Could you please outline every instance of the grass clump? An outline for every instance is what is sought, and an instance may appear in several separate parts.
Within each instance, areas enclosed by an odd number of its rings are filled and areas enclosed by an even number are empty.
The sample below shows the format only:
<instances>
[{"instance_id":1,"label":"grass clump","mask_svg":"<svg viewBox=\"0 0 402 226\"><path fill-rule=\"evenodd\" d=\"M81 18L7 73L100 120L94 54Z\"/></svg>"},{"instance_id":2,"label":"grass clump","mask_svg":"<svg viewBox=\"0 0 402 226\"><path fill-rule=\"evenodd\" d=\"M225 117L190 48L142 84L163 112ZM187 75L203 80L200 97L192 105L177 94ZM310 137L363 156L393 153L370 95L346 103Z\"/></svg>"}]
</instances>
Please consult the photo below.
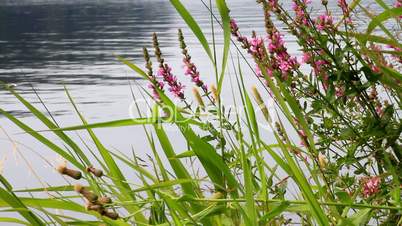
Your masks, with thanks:
<instances>
[{"instance_id":1,"label":"grass clump","mask_svg":"<svg viewBox=\"0 0 402 226\"><path fill-rule=\"evenodd\" d=\"M224 40L221 68L217 64L214 32L212 49L198 24L179 0L170 1L195 35L210 59L215 73L215 85L208 87L202 79L202 74L193 62L182 31L179 30L179 46L183 55L184 72L194 84L195 104L185 94L185 88L165 59L157 35L153 34L153 43L158 69L154 71L150 51L144 47L145 70L122 57L117 58L148 82L148 88L140 87L141 95L148 98L148 109L136 108L139 118L118 120L93 124L87 123L68 91L65 92L83 124L63 129L21 96L11 87L4 85L25 107L62 141L63 145L56 144L6 111L0 109L3 115L74 166L77 170L63 166L56 168L60 173L77 180L85 181L85 186L78 184L15 191L2 175L0 191L1 207L20 213L21 218L0 218L0 221L39 225L53 224L168 225L361 225L398 225L402 224L401 185L402 173L401 124L400 118L401 100L401 45L396 35L381 23L390 19L400 28L401 7L389 7L381 1L376 1L384 11L377 16L372 15L361 5L362 1L337 1L343 17L335 19L326 1L322 1L322 13L315 18L310 12L309 0L294 0L291 14L277 0L257 0L263 10L266 34L243 35L234 18L230 17L225 0L216 0L219 16L211 14L212 29L223 28ZM153 157L147 162L139 158L133 150L132 156L108 149L96 135L93 129L119 127L124 126L142 126ZM66 131L86 130L96 148L91 154L95 156L93 161ZM275 25L273 16L287 26L288 34L295 36L303 56L301 60L290 54L283 39L285 33ZM253 86L250 93L244 82L242 61L253 60L252 76L261 88ZM169 137L165 130L167 124L175 127L189 149L181 153L176 150L177 141ZM362 29L355 24L355 14L368 17L367 29ZM227 105L221 96L222 92L231 92L234 106ZM124 169L134 171L138 177L133 181L129 180ZM56 209L74 211L72 216L55 214ZM47 191L57 198L41 198L35 194ZM80 195L72 197L66 194L74 190ZM274 106L267 108L267 99L273 100ZM233 74L226 73L230 61ZM152 112L150 116L143 117L145 110ZM77 198L84 198L85 207ZM230 50L231 45L237 47L235 52ZM270 138L266 134L266 128L270 129ZM22 193L30 193L29 198ZM139 98L133 93L134 100Z\"/></svg>"}]
</instances>

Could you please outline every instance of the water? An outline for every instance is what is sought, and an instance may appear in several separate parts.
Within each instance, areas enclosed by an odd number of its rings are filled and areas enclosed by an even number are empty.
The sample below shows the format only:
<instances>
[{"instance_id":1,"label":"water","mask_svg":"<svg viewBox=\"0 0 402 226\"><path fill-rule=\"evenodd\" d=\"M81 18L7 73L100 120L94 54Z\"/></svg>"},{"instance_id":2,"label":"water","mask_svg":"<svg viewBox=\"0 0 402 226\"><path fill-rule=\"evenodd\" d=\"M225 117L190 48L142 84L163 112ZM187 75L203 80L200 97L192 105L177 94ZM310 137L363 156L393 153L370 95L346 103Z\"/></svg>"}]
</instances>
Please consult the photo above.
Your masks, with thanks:
<instances>
[{"instance_id":1,"label":"water","mask_svg":"<svg viewBox=\"0 0 402 226\"><path fill-rule=\"evenodd\" d=\"M194 61L200 69L202 78L210 85L214 80L214 75L206 55L180 17L167 0L97 1L38 1L26 0L17 2L0 0L0 80L17 85L17 90L43 110L36 96L32 91L34 87L60 125L65 127L81 123L64 93L64 85L68 88L78 105L80 110L91 123L131 117L129 107L132 101L129 83L145 85L145 81L139 79L136 74L116 60L114 54L126 57L140 65L144 64L142 57L142 47L151 48L151 37L153 32L158 33L163 53L168 63L172 65L175 73L187 86L191 87L189 79L184 76L181 66L181 57L176 34L178 28L183 28ZM59 161L56 155L18 129L7 120L0 116L0 125L18 144L14 147L4 132L0 130L0 154L4 175L18 188L30 187L41 184L17 153L22 152L44 183L54 184L61 181L49 165ZM140 126L106 130L95 130L106 146L128 153L132 148L141 156L151 153L145 140L145 136ZM255 29L260 35L264 32L261 8L253 0L228 0L231 10L231 15L237 19L243 33L248 34ZM12 113L36 130L46 129L10 95L4 91L0 91L0 107ZM198 0L183 1L204 30L209 40L211 40L208 11ZM285 39L292 55L298 53L294 37L286 35ZM171 129L169 135L180 141L179 132ZM218 52L221 51L222 36L217 34ZM176 144L176 152L186 151L186 147ZM247 86L256 83L256 79L247 79ZM224 99L230 100L230 92L224 92ZM87 136L80 134L86 142L91 143ZM289 7L291 1L282 1ZM246 76L251 75L250 71L245 69ZM192 95L189 88L185 95ZM330 8L335 8L334 0ZM43 133L53 139L51 134Z\"/></svg>"}]
</instances>

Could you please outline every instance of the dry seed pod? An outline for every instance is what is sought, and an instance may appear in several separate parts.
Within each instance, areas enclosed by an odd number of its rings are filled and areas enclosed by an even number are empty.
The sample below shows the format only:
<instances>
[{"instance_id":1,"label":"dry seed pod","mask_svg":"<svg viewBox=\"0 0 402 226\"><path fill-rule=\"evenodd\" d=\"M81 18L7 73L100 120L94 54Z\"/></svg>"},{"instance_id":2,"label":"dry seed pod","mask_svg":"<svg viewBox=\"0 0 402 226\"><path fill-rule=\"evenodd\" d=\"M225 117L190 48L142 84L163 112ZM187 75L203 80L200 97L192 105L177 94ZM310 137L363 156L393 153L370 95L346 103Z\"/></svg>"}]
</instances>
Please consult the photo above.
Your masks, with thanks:
<instances>
[{"instance_id":1,"label":"dry seed pod","mask_svg":"<svg viewBox=\"0 0 402 226\"><path fill-rule=\"evenodd\" d=\"M205 105L203 99L202 101L202 97L197 88L194 87L192 90L194 96L197 101L199 106L203 109L205 108Z\"/></svg>"},{"instance_id":2,"label":"dry seed pod","mask_svg":"<svg viewBox=\"0 0 402 226\"><path fill-rule=\"evenodd\" d=\"M218 102L219 101L218 92L216 87L213 83L211 86L211 91L215 102Z\"/></svg>"},{"instance_id":3,"label":"dry seed pod","mask_svg":"<svg viewBox=\"0 0 402 226\"><path fill-rule=\"evenodd\" d=\"M221 192L216 192L212 194L211 199L219 199L223 197L223 193Z\"/></svg>"},{"instance_id":4,"label":"dry seed pod","mask_svg":"<svg viewBox=\"0 0 402 226\"><path fill-rule=\"evenodd\" d=\"M93 203L97 201L98 197L98 196L86 188L79 184L77 184L74 186L74 190L79 193L83 195L89 202Z\"/></svg>"},{"instance_id":5,"label":"dry seed pod","mask_svg":"<svg viewBox=\"0 0 402 226\"><path fill-rule=\"evenodd\" d=\"M62 165L60 165L56 168L59 173L65 175L66 175L72 178L77 180L81 179L82 175L80 171L75 170L67 168L64 164Z\"/></svg>"},{"instance_id":6,"label":"dry seed pod","mask_svg":"<svg viewBox=\"0 0 402 226\"><path fill-rule=\"evenodd\" d=\"M116 220L119 218L119 214L115 212L109 211L108 212L107 210L103 212L103 215L111 219Z\"/></svg>"},{"instance_id":7,"label":"dry seed pod","mask_svg":"<svg viewBox=\"0 0 402 226\"><path fill-rule=\"evenodd\" d=\"M87 210L90 211L95 211L101 214L104 212L104 207L101 205L89 203L88 204L86 207Z\"/></svg>"},{"instance_id":8,"label":"dry seed pod","mask_svg":"<svg viewBox=\"0 0 402 226\"><path fill-rule=\"evenodd\" d=\"M110 197L100 197L98 200L99 203L103 205L104 204L108 204L112 203L112 201Z\"/></svg>"},{"instance_id":9,"label":"dry seed pod","mask_svg":"<svg viewBox=\"0 0 402 226\"><path fill-rule=\"evenodd\" d=\"M270 117L269 112L256 86L253 86L252 88L252 92L255 99L257 103L260 108L261 112L262 112L265 119L269 122L271 122L272 121Z\"/></svg>"},{"instance_id":10,"label":"dry seed pod","mask_svg":"<svg viewBox=\"0 0 402 226\"><path fill-rule=\"evenodd\" d=\"M318 162L320 166L322 169L326 168L327 164L328 164L328 160L325 155L324 155L320 152L318 155Z\"/></svg>"},{"instance_id":11,"label":"dry seed pod","mask_svg":"<svg viewBox=\"0 0 402 226\"><path fill-rule=\"evenodd\" d=\"M89 172L93 174L94 176L98 177L102 177L103 175L103 171L99 169L94 168L93 166L90 166L86 168L87 172Z\"/></svg>"}]
</instances>

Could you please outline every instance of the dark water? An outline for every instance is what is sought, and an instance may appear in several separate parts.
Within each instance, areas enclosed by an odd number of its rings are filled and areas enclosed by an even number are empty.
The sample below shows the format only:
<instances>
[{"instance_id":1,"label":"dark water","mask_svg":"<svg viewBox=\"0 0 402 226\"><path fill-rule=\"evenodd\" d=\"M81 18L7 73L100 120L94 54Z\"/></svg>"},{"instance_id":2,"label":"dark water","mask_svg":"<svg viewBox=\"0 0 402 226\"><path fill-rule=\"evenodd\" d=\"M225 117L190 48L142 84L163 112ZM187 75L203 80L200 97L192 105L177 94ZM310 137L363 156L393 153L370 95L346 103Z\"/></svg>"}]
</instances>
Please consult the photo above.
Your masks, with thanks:
<instances>
[{"instance_id":1,"label":"dark water","mask_svg":"<svg viewBox=\"0 0 402 226\"><path fill-rule=\"evenodd\" d=\"M178 28L183 28L194 62L198 65L203 79L209 84L214 81L212 68L203 50L174 9L167 0L97 1L63 1L59 0L37 1L28 0L10 1L0 0L0 80L17 85L17 90L42 110L45 110L32 91L32 85L46 104L49 110L62 127L80 123L67 99L64 90L64 85L68 88L82 112L90 122L105 121L131 117L129 107L132 102L129 83L146 84L129 69L117 61L113 54L126 57L143 66L142 47L151 47L151 38L153 31L158 33L163 53L168 63L172 65L175 73L187 86L191 86L189 79L184 76L181 66L181 57L176 34ZM19 187L30 186L38 182L16 151L15 146L23 155L28 157L30 162L44 181L51 183L58 178L50 166L58 161L58 157L18 129L4 118L0 116L0 126L5 129L17 145L13 146L4 132L0 129L0 161L4 161L4 175ZM132 147L140 156L150 152L141 128L130 127L110 130L97 130L97 134L108 147L115 148L123 152L130 152ZM263 34L262 10L253 0L227 0L231 10L231 15L237 19L244 34L249 34L253 30ZM0 107L15 114L36 130L45 128L36 120L12 97L4 91L0 91ZM203 29L208 39L212 41L210 29L209 14L206 8L197 0L183 0ZM293 55L298 53L294 37L284 36L290 51ZM221 50L221 35L218 28L217 35L217 49L219 57ZM185 151L186 147L177 143L176 152ZM168 134L173 137L178 137L178 131L172 130ZM247 86L255 83L255 79L247 79ZM336 1L331 1L331 8L336 9ZM224 98L230 99L229 92L224 92ZM290 8L290 1L282 1L286 6ZM248 76L250 72L246 67L244 73ZM84 142L90 140L82 134ZM313 1L317 8L319 1ZM185 92L190 95L189 89ZM72 133L78 140L78 136Z\"/></svg>"},{"instance_id":2,"label":"dark water","mask_svg":"<svg viewBox=\"0 0 402 226\"><path fill-rule=\"evenodd\" d=\"M151 32L167 30L175 20L172 10L166 2L152 0L154 1L135 1L131 3L113 3L47 4L8 6L0 6L0 69L0 79L7 82L20 83L75 84L86 85L119 83L119 80L126 80L125 76L118 72L118 64L112 54L118 54L127 57L136 58L140 57L142 46L148 46ZM162 32L161 39L167 36Z\"/></svg>"}]
</instances>

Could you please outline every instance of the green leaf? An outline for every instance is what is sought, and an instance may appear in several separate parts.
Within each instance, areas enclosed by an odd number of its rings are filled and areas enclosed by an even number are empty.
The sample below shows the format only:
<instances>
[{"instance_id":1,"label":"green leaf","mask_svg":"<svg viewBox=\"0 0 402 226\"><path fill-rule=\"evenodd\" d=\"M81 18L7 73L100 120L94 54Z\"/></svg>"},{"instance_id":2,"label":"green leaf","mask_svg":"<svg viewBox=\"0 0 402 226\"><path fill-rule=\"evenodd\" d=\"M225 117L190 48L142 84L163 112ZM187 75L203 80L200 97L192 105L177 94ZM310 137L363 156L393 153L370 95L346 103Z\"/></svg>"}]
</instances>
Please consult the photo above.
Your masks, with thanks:
<instances>
[{"instance_id":1,"label":"green leaf","mask_svg":"<svg viewBox=\"0 0 402 226\"><path fill-rule=\"evenodd\" d=\"M74 191L74 186L70 185L65 185L61 186L56 186L41 188L37 188L25 189L12 191L15 192L49 192L53 192L58 191L56 192L65 191Z\"/></svg>"},{"instance_id":2,"label":"green leaf","mask_svg":"<svg viewBox=\"0 0 402 226\"><path fill-rule=\"evenodd\" d=\"M357 226L361 226L366 225L366 224L369 219L370 212L373 210L369 208L365 209L363 209L356 213L350 217L350 220L352 220L353 224Z\"/></svg>"},{"instance_id":3,"label":"green leaf","mask_svg":"<svg viewBox=\"0 0 402 226\"><path fill-rule=\"evenodd\" d=\"M189 12L180 1L181 0L170 0L171 3L175 8L182 18L186 23L200 42L212 62L214 62L212 54L208 43L199 25L198 24Z\"/></svg>"},{"instance_id":4,"label":"green leaf","mask_svg":"<svg viewBox=\"0 0 402 226\"><path fill-rule=\"evenodd\" d=\"M184 152L179 154L174 157L175 158L187 158L196 156L194 152L195 151L186 151Z\"/></svg>"},{"instance_id":5,"label":"green leaf","mask_svg":"<svg viewBox=\"0 0 402 226\"><path fill-rule=\"evenodd\" d=\"M164 152L171 166L177 177L177 178L182 179L191 179L190 175L182 163L177 159L175 159L176 154L175 153L172 144L171 144L167 135L162 126L163 125L155 125L154 128L161 145ZM197 197L197 191L199 191L199 188L192 183L183 183L182 185L183 191L187 194L192 196Z\"/></svg>"},{"instance_id":6,"label":"green leaf","mask_svg":"<svg viewBox=\"0 0 402 226\"><path fill-rule=\"evenodd\" d=\"M20 209L16 211L29 222L33 225L45 225L45 223L40 220L35 214L28 209L25 205L13 192L0 188L0 204L3 203L3 206L9 206L13 208Z\"/></svg>"},{"instance_id":7,"label":"green leaf","mask_svg":"<svg viewBox=\"0 0 402 226\"><path fill-rule=\"evenodd\" d=\"M338 31L339 33L343 35L347 35L355 38L361 42L365 41L364 40L376 43L378 43L390 45L402 48L402 45L394 40L393 39L389 39L381 36L373 35L368 35L363 33L353 32Z\"/></svg>"},{"instance_id":8,"label":"green leaf","mask_svg":"<svg viewBox=\"0 0 402 226\"><path fill-rule=\"evenodd\" d=\"M30 223L23 221L19 219L7 217L0 217L0 222L14 223L19 224L26 225L30 225Z\"/></svg>"},{"instance_id":9,"label":"green leaf","mask_svg":"<svg viewBox=\"0 0 402 226\"><path fill-rule=\"evenodd\" d=\"M391 18L396 18L402 15L402 7L398 8L393 8L386 10L380 14L374 17L372 17L372 19L368 26L366 31L366 35L370 35L374 30L375 28L379 26L381 27L383 22ZM386 32L390 38L392 38L394 39L392 35L389 34L388 30L382 28L384 32ZM367 41L367 39L364 40Z\"/></svg>"},{"instance_id":10,"label":"green leaf","mask_svg":"<svg viewBox=\"0 0 402 226\"><path fill-rule=\"evenodd\" d=\"M195 134L195 133L181 113L177 111L177 107L173 103L165 94L158 89L159 94L163 103L167 105L171 109L176 109L172 114L174 114L176 119L176 124L194 152L197 156L207 172L212 181L217 185L220 185L216 188L220 190L223 186L224 181L223 178L224 174L231 190L238 187L238 182L231 172L228 166L224 162L221 156L219 156L213 146Z\"/></svg>"},{"instance_id":11,"label":"green leaf","mask_svg":"<svg viewBox=\"0 0 402 226\"><path fill-rule=\"evenodd\" d=\"M231 36L229 10L228 8L225 0L216 0L216 4L220 14L222 22L224 38L224 46L222 60L222 67L217 89L218 89L218 94L220 94L222 88L225 72L228 59L228 55L230 47Z\"/></svg>"},{"instance_id":12,"label":"green leaf","mask_svg":"<svg viewBox=\"0 0 402 226\"><path fill-rule=\"evenodd\" d=\"M265 224L265 222L268 222L273 219L277 216L279 215L287 209L290 204L289 202L285 201L283 201L280 205L276 207L260 218L260 224Z\"/></svg>"}]
</instances>

